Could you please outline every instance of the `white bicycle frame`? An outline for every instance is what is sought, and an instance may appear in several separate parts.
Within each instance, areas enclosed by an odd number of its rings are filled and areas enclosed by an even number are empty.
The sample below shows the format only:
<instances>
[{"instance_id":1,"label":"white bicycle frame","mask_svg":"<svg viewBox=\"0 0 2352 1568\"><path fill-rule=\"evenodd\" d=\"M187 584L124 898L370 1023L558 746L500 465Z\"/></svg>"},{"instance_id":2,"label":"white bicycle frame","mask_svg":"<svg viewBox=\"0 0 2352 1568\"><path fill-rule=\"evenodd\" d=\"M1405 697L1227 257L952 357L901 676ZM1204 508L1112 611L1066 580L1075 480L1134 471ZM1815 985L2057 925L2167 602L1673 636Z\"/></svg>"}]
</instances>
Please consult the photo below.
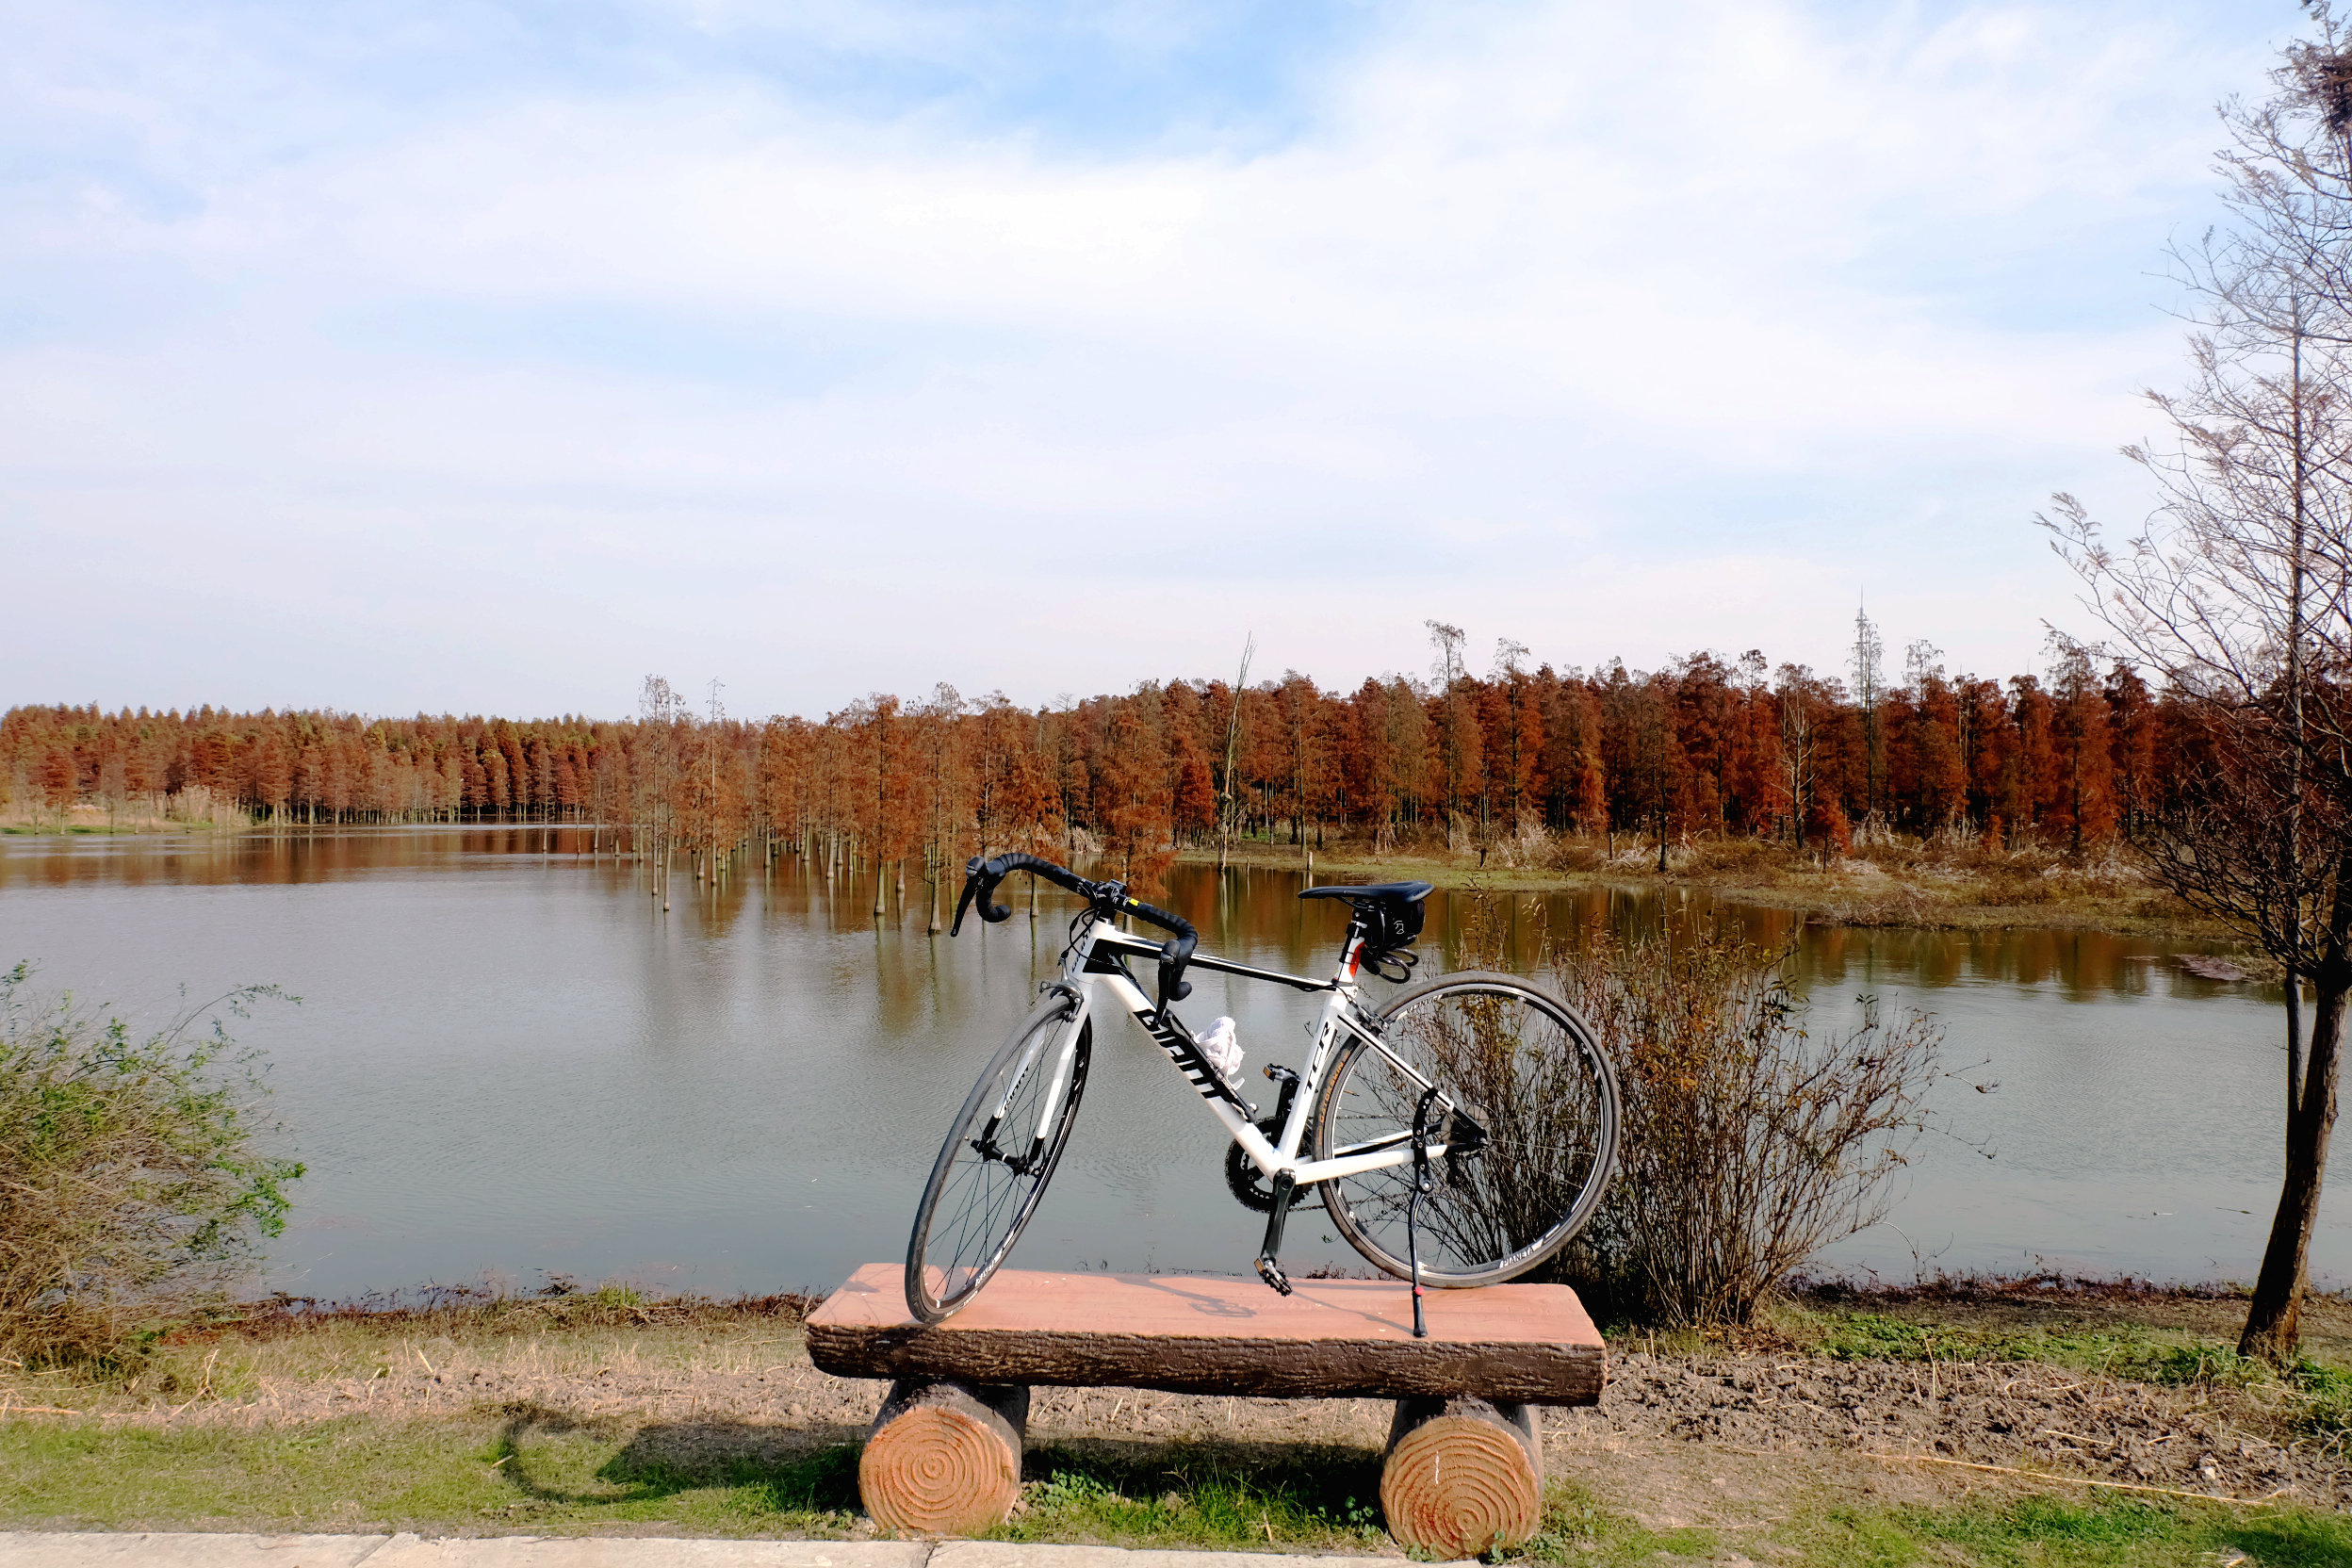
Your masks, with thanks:
<instances>
[{"instance_id":1,"label":"white bicycle frame","mask_svg":"<svg viewBox=\"0 0 2352 1568\"><path fill-rule=\"evenodd\" d=\"M1410 1126L1334 1152L1330 1159L1305 1161L1298 1156L1314 1107L1344 1035L1353 1035L1380 1054L1424 1093L1434 1086L1387 1045L1358 1006L1357 972L1363 938L1350 935L1333 978L1320 982L1252 968L1196 952L1189 966L1331 994L1278 1141L1269 1141L1255 1125L1255 1110L1218 1074L1180 1022L1158 1008L1118 961L1126 956L1157 960L1162 944L1131 935L1102 916L1093 914L1066 955L1062 978L1053 988L1075 998L1075 1008L1059 1032L1040 1031L1009 1078L990 1121L1000 1122L1050 1040L1058 1040L1051 1083L1036 1126L1054 1127L1070 1078L1076 1042L1094 1011L1098 991L1108 992L1168 1054L1234 1140L1269 1180L1288 1173L1298 1187L1405 1165L1413 1158ZM1425 1147L1431 1157L1444 1155L1446 1144L1433 1141ZM1437 1104L1450 1112L1454 1102L1440 1090Z\"/></svg>"}]
</instances>

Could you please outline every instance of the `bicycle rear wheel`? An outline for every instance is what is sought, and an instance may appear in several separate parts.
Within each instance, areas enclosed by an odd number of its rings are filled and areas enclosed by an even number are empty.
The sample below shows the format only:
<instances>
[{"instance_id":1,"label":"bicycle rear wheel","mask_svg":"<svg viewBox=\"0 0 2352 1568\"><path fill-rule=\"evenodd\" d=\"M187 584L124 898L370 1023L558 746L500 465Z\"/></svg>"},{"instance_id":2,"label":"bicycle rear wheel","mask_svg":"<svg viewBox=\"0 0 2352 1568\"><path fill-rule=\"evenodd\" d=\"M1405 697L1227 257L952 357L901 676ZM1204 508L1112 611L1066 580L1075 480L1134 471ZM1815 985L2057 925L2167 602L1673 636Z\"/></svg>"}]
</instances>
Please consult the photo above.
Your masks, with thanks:
<instances>
[{"instance_id":1,"label":"bicycle rear wheel","mask_svg":"<svg viewBox=\"0 0 2352 1568\"><path fill-rule=\"evenodd\" d=\"M1473 972L1432 978L1397 993L1377 1016L1386 1054L1356 1037L1342 1050L1315 1110L1315 1157L1326 1160L1355 1147L1393 1145L1411 1129L1424 1088L1431 1085L1486 1133L1485 1145L1473 1154L1440 1160L1436 1188L1420 1201L1417 1225L1423 1281L1433 1286L1466 1287L1500 1282L1536 1268L1568 1243L1596 1211L1615 1166L1619 1102L1614 1076L1589 1025L1568 1004L1511 975ZM1413 1168L1405 1165L1321 1184L1326 1207L1338 1229L1364 1256L1389 1274L1408 1279L1407 1206L1413 1192Z\"/></svg>"},{"instance_id":2,"label":"bicycle rear wheel","mask_svg":"<svg viewBox=\"0 0 2352 1568\"><path fill-rule=\"evenodd\" d=\"M961 1109L930 1175L911 1233L905 1277L907 1306L919 1322L937 1323L965 1305L1001 1267L1033 1214L1066 1146L1085 1085L1090 1058L1091 1021L1080 1025L1075 1039L1068 1039L1068 1026L1077 1005L1071 998L1056 995L1040 1004L1018 1027L984 1070ZM1056 1080L1063 1082L1057 1103L1053 1100Z\"/></svg>"}]
</instances>

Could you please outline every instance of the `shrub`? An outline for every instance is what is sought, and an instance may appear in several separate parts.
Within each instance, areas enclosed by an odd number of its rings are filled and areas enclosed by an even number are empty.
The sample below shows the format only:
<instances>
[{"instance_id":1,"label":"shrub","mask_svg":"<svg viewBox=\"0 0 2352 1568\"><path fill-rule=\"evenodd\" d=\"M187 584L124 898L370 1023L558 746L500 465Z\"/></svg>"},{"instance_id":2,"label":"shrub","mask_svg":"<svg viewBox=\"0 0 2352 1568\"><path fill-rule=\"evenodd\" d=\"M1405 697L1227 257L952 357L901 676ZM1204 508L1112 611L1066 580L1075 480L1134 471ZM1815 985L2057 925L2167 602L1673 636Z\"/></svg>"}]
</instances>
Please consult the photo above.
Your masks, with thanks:
<instances>
[{"instance_id":1,"label":"shrub","mask_svg":"<svg viewBox=\"0 0 2352 1568\"><path fill-rule=\"evenodd\" d=\"M1618 1072L1624 1120L1619 1182L1565 1266L1617 1304L1684 1325L1746 1322L1770 1292L1824 1246L1883 1218L1891 1198L1886 1184L1925 1125L1924 1093L1936 1075L1941 1028L1916 1011L1889 1021L1870 1005L1859 1028L1816 1037L1787 982L1787 952L1760 948L1712 926L1634 942L1596 931L1583 949L1556 958L1561 989L1594 1028Z\"/></svg>"},{"instance_id":2,"label":"shrub","mask_svg":"<svg viewBox=\"0 0 2352 1568\"><path fill-rule=\"evenodd\" d=\"M263 1089L258 1055L236 1047L220 1015L244 1016L249 1002L273 991L251 987L183 1015L165 1030L139 1039L120 1018L99 1022L64 999L43 1003L27 992L28 967L21 964L0 976L0 1352L21 1361L116 1361L161 1322L218 1299L262 1238L279 1234L288 1201L285 1188L303 1168L263 1149L278 1129L255 1114Z\"/></svg>"}]
</instances>

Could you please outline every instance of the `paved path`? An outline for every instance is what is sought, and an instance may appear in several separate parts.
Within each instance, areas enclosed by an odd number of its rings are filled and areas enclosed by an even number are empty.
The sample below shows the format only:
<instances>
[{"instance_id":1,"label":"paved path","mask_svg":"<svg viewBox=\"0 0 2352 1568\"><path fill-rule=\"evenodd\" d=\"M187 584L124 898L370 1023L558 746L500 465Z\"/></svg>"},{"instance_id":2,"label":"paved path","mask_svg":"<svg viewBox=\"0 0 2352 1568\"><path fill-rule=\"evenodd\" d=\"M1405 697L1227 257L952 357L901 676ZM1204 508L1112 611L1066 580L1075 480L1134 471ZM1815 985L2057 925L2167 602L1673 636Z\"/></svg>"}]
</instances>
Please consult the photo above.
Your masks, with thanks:
<instances>
[{"instance_id":1,"label":"paved path","mask_svg":"<svg viewBox=\"0 0 2352 1568\"><path fill-rule=\"evenodd\" d=\"M109 1532L0 1533L0 1568L1401 1568L1397 1559L1122 1549L1098 1546L965 1542L924 1543L720 1540L710 1539L498 1537L431 1539L405 1532L390 1535L283 1535Z\"/></svg>"}]
</instances>

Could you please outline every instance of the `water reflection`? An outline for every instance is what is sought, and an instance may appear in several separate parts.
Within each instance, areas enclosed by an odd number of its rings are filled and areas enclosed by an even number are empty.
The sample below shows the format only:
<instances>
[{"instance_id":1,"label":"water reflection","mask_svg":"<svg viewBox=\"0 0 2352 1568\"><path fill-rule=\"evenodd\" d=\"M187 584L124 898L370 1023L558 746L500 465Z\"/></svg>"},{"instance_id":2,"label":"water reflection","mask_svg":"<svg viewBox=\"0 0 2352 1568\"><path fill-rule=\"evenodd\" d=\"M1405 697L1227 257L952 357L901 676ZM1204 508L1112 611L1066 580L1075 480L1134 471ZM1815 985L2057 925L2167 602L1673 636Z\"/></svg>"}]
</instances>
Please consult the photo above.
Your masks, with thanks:
<instances>
[{"instance_id":1,"label":"water reflection","mask_svg":"<svg viewBox=\"0 0 2352 1568\"><path fill-rule=\"evenodd\" d=\"M979 1066L1055 961L1070 904L1009 887L1015 919L954 941L926 933L927 890L914 879L876 921L873 879L749 858L713 885L674 874L667 918L645 870L591 829L522 825L144 838L0 838L0 962L34 958L45 981L154 1019L237 982L275 981L306 999L244 1027L274 1058L277 1105L313 1168L276 1264L278 1283L328 1295L494 1272L630 1273L717 1290L823 1284L860 1261L895 1256L939 1135ZM2281 1068L2276 995L2192 976L2176 960L2208 947L2051 929L1939 933L1805 926L1795 915L1686 893L1604 890L1499 897L1493 907L1516 968L1537 967L1546 940L1651 932L1678 920L1731 922L1759 944L1793 943L1798 984L1835 1020L1865 994L1937 1013L1954 1066L1981 1064L1942 1099L1948 1135L1921 1148L1892 1226L1840 1246L1838 1262L1909 1276L1915 1247L1943 1266L2065 1266L2195 1278L2250 1275L2277 1187ZM1243 1270L1255 1234L1217 1177L1220 1133L1140 1036L1107 1029L1071 1154L1021 1257L1035 1264ZM1261 966L1321 974L1334 958L1342 912L1297 900L1298 874L1179 867L1167 898L1217 950ZM1220 977L1201 980L1186 1016L1233 1015L1255 1068L1299 1057L1312 999ZM1423 972L1460 964L1473 900L1442 892L1431 900ZM2339 1183L2314 1250L2323 1278L2352 1274L2352 1221ZM1298 1264L1354 1257L1305 1222L1292 1228Z\"/></svg>"}]
</instances>

